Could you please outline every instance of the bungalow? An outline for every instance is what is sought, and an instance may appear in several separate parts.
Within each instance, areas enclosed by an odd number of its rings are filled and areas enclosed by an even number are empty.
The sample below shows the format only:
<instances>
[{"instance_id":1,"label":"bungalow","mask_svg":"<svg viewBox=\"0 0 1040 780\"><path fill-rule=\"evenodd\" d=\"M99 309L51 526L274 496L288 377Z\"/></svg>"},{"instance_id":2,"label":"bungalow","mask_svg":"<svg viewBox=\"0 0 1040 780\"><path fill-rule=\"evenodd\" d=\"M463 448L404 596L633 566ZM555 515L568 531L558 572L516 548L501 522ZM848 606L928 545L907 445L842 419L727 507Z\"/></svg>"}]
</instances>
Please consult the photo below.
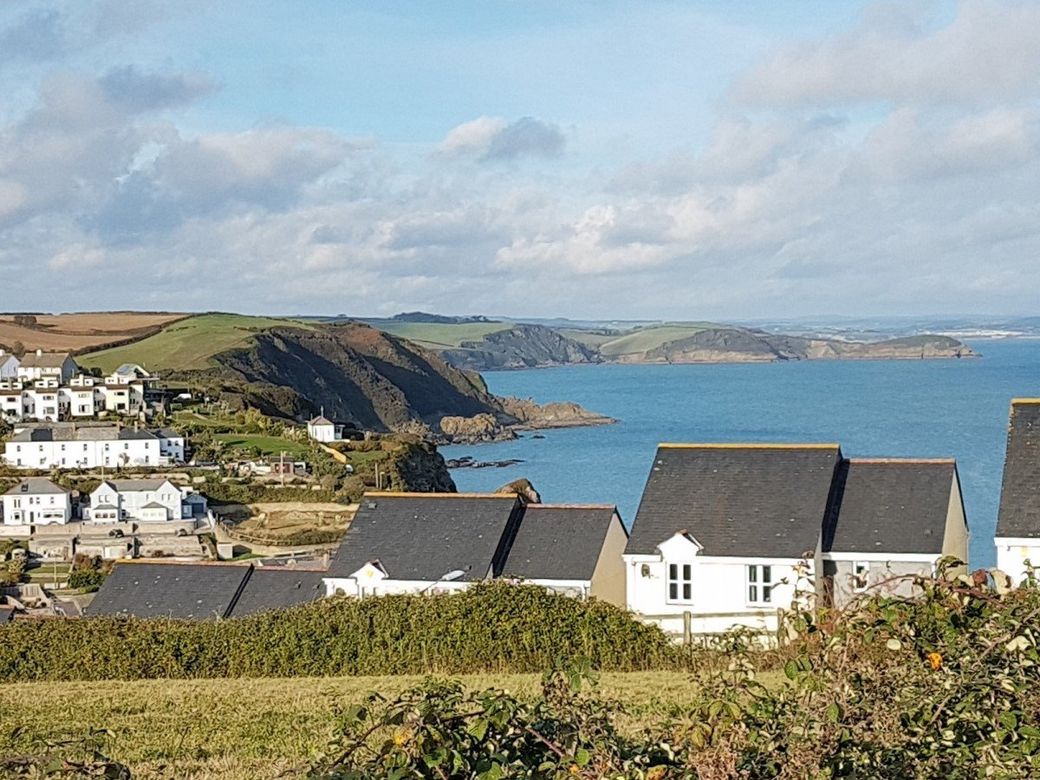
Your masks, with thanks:
<instances>
[{"instance_id":1,"label":"bungalow","mask_svg":"<svg viewBox=\"0 0 1040 780\"><path fill-rule=\"evenodd\" d=\"M1017 582L1024 580L1033 567L1040 567L1040 398L1013 399L1011 405L1008 436L995 540L998 568Z\"/></svg>"},{"instance_id":2,"label":"bungalow","mask_svg":"<svg viewBox=\"0 0 1040 780\"><path fill-rule=\"evenodd\" d=\"M3 524L8 525L35 525L66 524L70 522L72 515L70 492L45 478L36 477L23 480L3 495Z\"/></svg>"},{"instance_id":3,"label":"bungalow","mask_svg":"<svg viewBox=\"0 0 1040 780\"><path fill-rule=\"evenodd\" d=\"M795 604L809 604L819 595L841 607L860 591L898 574L931 571L945 553L966 561L967 532L955 465L950 461L846 461L838 444L662 444L658 449L624 554L629 609L674 634L718 634L738 625L762 633L779 629L781 612Z\"/></svg>"},{"instance_id":4,"label":"bungalow","mask_svg":"<svg viewBox=\"0 0 1040 780\"><path fill-rule=\"evenodd\" d=\"M397 593L452 592L470 587L475 582L501 578L532 583L582 598L593 596L620 605L624 605L624 572L620 557L627 537L619 515L613 505L552 505L526 504L512 494L371 493L365 497L325 575L326 593L361 597Z\"/></svg>"},{"instance_id":5,"label":"bungalow","mask_svg":"<svg viewBox=\"0 0 1040 780\"><path fill-rule=\"evenodd\" d=\"M85 519L97 523L109 523L126 521L163 522L206 516L207 506L206 498L188 488L181 488L164 478L152 479L104 480L90 495L90 508L85 513Z\"/></svg>"}]
</instances>

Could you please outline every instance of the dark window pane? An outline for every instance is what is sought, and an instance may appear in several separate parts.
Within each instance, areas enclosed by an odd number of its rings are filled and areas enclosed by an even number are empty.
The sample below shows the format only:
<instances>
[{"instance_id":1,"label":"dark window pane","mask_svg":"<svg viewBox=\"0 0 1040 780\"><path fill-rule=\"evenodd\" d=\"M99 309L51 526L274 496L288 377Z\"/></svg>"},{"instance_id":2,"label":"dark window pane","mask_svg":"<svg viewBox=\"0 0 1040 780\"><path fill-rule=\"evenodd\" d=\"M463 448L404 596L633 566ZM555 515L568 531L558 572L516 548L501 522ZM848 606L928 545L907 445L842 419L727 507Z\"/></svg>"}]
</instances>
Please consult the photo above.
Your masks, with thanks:
<instances>
[{"instance_id":1,"label":"dark window pane","mask_svg":"<svg viewBox=\"0 0 1040 780\"><path fill-rule=\"evenodd\" d=\"M678 568L676 564L669 564L669 577L674 580L678 577L677 570L678 572Z\"/></svg>"},{"instance_id":2,"label":"dark window pane","mask_svg":"<svg viewBox=\"0 0 1040 780\"><path fill-rule=\"evenodd\" d=\"M751 585L749 588L749 593L748 597L749 601L753 603L757 601L757 586Z\"/></svg>"},{"instance_id":3,"label":"dark window pane","mask_svg":"<svg viewBox=\"0 0 1040 780\"><path fill-rule=\"evenodd\" d=\"M771 602L771 587L763 587L763 602L767 603Z\"/></svg>"},{"instance_id":4,"label":"dark window pane","mask_svg":"<svg viewBox=\"0 0 1040 780\"><path fill-rule=\"evenodd\" d=\"M771 566L762 566L762 582L767 583L771 583Z\"/></svg>"},{"instance_id":5,"label":"dark window pane","mask_svg":"<svg viewBox=\"0 0 1040 780\"><path fill-rule=\"evenodd\" d=\"M757 582L757 566L748 566L748 580L752 583Z\"/></svg>"},{"instance_id":6,"label":"dark window pane","mask_svg":"<svg viewBox=\"0 0 1040 780\"><path fill-rule=\"evenodd\" d=\"M677 584L673 582L669 584L669 598L672 600L677 600L678 588Z\"/></svg>"},{"instance_id":7,"label":"dark window pane","mask_svg":"<svg viewBox=\"0 0 1040 780\"><path fill-rule=\"evenodd\" d=\"M688 581L692 579L691 570L691 565L683 565L683 579Z\"/></svg>"},{"instance_id":8,"label":"dark window pane","mask_svg":"<svg viewBox=\"0 0 1040 780\"><path fill-rule=\"evenodd\" d=\"M683 599L688 601L691 600L691 585L687 583L683 585Z\"/></svg>"}]
</instances>

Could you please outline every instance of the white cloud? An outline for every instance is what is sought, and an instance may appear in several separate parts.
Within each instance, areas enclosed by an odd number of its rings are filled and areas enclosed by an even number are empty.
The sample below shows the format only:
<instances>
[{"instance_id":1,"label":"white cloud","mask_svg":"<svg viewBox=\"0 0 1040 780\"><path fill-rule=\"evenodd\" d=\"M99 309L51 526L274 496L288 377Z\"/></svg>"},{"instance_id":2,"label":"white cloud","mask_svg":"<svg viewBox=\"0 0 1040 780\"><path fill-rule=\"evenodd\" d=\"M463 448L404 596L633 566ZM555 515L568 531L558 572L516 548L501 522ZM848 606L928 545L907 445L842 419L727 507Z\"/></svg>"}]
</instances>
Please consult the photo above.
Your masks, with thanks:
<instances>
[{"instance_id":1,"label":"white cloud","mask_svg":"<svg viewBox=\"0 0 1040 780\"><path fill-rule=\"evenodd\" d=\"M439 154L449 156L472 156L483 161L510 160L525 157L554 157L561 153L565 144L565 137L557 125L530 117L523 117L511 123L499 117L483 116L457 126L450 131L437 148Z\"/></svg>"},{"instance_id":2,"label":"white cloud","mask_svg":"<svg viewBox=\"0 0 1040 780\"><path fill-rule=\"evenodd\" d=\"M438 147L438 151L443 154L452 155L475 153L480 154L486 151L495 137L504 129L507 123L503 118L482 116L476 119L460 124L450 131Z\"/></svg>"}]
</instances>

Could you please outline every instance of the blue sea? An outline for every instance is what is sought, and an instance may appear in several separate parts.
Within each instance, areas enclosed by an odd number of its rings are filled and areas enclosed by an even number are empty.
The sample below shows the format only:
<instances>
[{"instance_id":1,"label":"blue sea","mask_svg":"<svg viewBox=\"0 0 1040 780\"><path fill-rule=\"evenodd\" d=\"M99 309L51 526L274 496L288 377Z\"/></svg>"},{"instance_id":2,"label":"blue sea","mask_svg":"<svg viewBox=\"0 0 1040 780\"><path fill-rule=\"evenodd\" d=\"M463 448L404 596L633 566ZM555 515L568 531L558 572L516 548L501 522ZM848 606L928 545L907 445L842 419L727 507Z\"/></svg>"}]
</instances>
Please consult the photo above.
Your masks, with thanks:
<instances>
[{"instance_id":1,"label":"blue sea","mask_svg":"<svg viewBox=\"0 0 1040 780\"><path fill-rule=\"evenodd\" d=\"M923 361L822 361L737 365L597 365L485 373L491 392L550 401L572 401L620 420L617 425L545 431L543 440L526 435L517 441L441 448L446 458L472 456L479 461L521 459L524 463L504 468L454 469L453 476L460 491L489 491L520 477L528 477L547 502L615 502L628 525L633 519L658 442L839 442L847 456L953 457L957 458L972 536L970 555L973 567L994 565L993 535L998 507L1010 398L1018 396L1040 396L1040 340L1019 339L971 342L982 358Z\"/></svg>"}]
</instances>

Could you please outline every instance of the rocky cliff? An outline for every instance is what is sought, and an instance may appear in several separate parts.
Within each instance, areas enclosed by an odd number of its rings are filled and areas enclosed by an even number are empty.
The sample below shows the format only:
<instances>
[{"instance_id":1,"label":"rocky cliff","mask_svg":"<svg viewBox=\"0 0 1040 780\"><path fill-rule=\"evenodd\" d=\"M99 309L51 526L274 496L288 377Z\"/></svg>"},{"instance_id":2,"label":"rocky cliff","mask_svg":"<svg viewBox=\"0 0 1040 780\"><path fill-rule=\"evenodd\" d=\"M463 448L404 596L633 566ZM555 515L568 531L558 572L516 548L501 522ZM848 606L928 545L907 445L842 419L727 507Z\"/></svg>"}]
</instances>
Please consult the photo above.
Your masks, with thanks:
<instances>
[{"instance_id":1,"label":"rocky cliff","mask_svg":"<svg viewBox=\"0 0 1040 780\"><path fill-rule=\"evenodd\" d=\"M457 348L444 349L441 353L447 362L457 367L475 370L493 370L527 368L563 364L600 362L601 358L595 350L552 329L541 325L522 324L486 335L478 341L465 341Z\"/></svg>"}]
</instances>

